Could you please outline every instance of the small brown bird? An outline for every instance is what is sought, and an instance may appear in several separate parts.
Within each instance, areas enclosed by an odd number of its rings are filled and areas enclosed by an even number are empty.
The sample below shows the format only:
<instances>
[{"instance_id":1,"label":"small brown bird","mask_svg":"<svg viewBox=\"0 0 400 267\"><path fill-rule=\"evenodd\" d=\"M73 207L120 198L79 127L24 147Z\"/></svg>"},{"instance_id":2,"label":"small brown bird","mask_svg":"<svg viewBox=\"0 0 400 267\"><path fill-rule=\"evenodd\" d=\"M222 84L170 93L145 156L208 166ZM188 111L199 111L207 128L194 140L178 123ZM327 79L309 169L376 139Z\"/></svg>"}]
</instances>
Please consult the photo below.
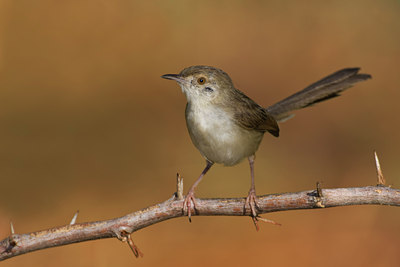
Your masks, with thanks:
<instances>
[{"instance_id":1,"label":"small brown bird","mask_svg":"<svg viewBox=\"0 0 400 267\"><path fill-rule=\"evenodd\" d=\"M183 210L187 212L190 221L191 215L191 201L196 208L196 203L194 195L196 187L204 176L214 163L218 163L230 166L237 164L246 157L249 161L251 173L251 186L245 203L250 209L252 218L256 224L257 212L257 202L254 178L254 164L255 154L262 140L264 133L268 132L277 138L279 135L278 123L288 119L293 116L290 112L337 96L343 91L356 83L371 78L369 74L358 74L359 68L349 68L338 71L330 75L302 90L267 108L263 108L239 90L235 88L231 79L223 70L208 66L191 66L183 70L178 74L166 74L160 77L167 79L175 80L180 86L187 99L187 104L185 113L187 126L192 142L206 160L206 167L190 189L184 200Z\"/></svg>"}]
</instances>

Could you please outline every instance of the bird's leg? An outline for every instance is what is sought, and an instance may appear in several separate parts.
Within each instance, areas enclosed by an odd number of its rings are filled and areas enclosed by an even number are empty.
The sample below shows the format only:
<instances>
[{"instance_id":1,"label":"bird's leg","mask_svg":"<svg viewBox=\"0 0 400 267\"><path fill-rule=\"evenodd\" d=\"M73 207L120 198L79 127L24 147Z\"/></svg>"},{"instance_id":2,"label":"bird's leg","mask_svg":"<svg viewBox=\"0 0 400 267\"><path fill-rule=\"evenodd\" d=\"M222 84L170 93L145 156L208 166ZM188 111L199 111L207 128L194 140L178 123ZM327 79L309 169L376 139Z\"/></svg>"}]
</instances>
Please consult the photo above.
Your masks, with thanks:
<instances>
[{"instance_id":1,"label":"bird's leg","mask_svg":"<svg viewBox=\"0 0 400 267\"><path fill-rule=\"evenodd\" d=\"M257 205L257 200L255 188L254 168L255 155L251 155L253 156L248 157L249 165L250 165L251 179L251 186L247 197L246 200L244 209L246 209L246 205L250 207L251 215L255 224L257 229L258 229L257 219L257 211L256 213Z\"/></svg>"},{"instance_id":2,"label":"bird's leg","mask_svg":"<svg viewBox=\"0 0 400 267\"><path fill-rule=\"evenodd\" d=\"M187 210L187 214L189 219L190 222L191 220L191 204L193 201L193 206L195 210L196 206L196 202L194 197L195 189L200 182L204 176L212 166L213 164L214 163L207 160L206 159L206 164L207 164L205 168L202 172L198 179L197 179L191 187L186 196L183 205L183 211Z\"/></svg>"},{"instance_id":3,"label":"bird's leg","mask_svg":"<svg viewBox=\"0 0 400 267\"><path fill-rule=\"evenodd\" d=\"M250 208L251 214L249 215L253 218L252 219L257 231L259 230L258 220L259 222L259 220L277 225L281 225L281 224L271 220L263 218L258 215L256 211L258 209L257 198L255 189L254 168L255 155L253 155L248 158L250 167L251 175L251 186L247 197L246 200L244 208L245 213L247 204Z\"/></svg>"}]
</instances>

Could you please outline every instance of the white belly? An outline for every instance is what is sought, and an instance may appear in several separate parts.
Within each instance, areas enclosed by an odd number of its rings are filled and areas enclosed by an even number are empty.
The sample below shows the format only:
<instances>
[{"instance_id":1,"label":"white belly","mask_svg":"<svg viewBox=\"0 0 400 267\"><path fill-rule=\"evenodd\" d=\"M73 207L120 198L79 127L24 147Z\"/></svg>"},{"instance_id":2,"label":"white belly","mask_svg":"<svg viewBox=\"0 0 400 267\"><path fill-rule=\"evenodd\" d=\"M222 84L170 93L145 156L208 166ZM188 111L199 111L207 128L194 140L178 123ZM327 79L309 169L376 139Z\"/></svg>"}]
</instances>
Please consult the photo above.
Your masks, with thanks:
<instances>
[{"instance_id":1,"label":"white belly","mask_svg":"<svg viewBox=\"0 0 400 267\"><path fill-rule=\"evenodd\" d=\"M263 136L262 132L245 129L239 126L234 122L229 114L220 108L196 109L188 105L186 109L186 121L190 136L194 144L206 159L215 163L220 163L226 165L234 165L240 162L241 160L254 154L258 148Z\"/></svg>"}]
</instances>

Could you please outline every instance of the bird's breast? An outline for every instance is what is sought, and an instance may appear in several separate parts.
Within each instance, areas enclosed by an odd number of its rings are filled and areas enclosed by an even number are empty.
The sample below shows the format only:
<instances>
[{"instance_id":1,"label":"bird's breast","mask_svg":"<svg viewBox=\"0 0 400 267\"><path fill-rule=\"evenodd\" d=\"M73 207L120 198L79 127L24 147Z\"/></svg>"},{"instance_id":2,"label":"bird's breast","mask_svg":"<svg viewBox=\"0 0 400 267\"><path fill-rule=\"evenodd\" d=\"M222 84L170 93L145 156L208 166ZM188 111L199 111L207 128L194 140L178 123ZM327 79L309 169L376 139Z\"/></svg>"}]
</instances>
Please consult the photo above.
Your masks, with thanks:
<instances>
[{"instance_id":1,"label":"bird's breast","mask_svg":"<svg viewBox=\"0 0 400 267\"><path fill-rule=\"evenodd\" d=\"M264 134L257 131L245 129L235 123L232 112L229 112L223 108L210 105L201 107L188 104L186 108L186 120L189 133L193 143L205 158L210 161L227 165L234 165L240 162L241 160L254 154L258 148Z\"/></svg>"}]
</instances>

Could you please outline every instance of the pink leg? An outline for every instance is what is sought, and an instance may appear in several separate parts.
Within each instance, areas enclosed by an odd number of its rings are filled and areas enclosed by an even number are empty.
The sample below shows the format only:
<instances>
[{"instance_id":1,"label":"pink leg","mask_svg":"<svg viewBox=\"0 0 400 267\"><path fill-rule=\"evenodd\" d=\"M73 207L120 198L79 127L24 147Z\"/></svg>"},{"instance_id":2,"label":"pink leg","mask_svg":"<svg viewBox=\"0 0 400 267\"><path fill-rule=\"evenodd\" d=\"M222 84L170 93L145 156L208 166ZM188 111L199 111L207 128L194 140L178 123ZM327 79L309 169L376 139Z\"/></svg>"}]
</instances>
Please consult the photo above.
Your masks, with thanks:
<instances>
[{"instance_id":1,"label":"pink leg","mask_svg":"<svg viewBox=\"0 0 400 267\"><path fill-rule=\"evenodd\" d=\"M191 187L186 196L183 205L183 209L184 213L187 209L187 213L190 223L191 221L191 204L193 201L193 206L195 210L196 206L196 202L194 197L195 189L200 182L204 176L212 166L213 164L214 163L207 160L206 163L207 164L205 168L199 177Z\"/></svg>"},{"instance_id":2,"label":"pink leg","mask_svg":"<svg viewBox=\"0 0 400 267\"><path fill-rule=\"evenodd\" d=\"M256 210L257 206L256 199L257 201L255 187L254 168L255 155L253 155L248 158L251 174L251 185L247 198L246 197L245 208L248 206L250 207L251 215L253 217L253 221L257 216L257 214Z\"/></svg>"}]
</instances>

